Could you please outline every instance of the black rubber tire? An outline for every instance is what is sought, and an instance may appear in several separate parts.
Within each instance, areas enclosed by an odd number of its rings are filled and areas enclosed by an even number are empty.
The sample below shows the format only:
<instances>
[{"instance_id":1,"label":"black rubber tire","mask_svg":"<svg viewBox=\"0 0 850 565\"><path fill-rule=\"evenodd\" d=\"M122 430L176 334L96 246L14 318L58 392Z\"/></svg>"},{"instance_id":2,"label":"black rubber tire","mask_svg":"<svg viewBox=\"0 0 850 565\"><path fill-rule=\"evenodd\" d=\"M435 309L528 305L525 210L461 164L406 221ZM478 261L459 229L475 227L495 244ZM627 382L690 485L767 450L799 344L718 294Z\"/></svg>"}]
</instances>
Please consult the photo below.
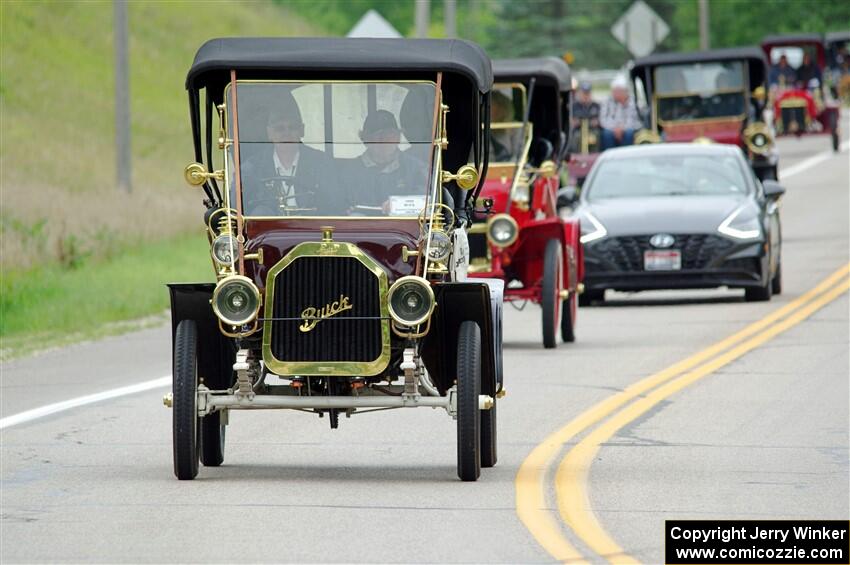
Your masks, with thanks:
<instances>
[{"instance_id":1,"label":"black rubber tire","mask_svg":"<svg viewBox=\"0 0 850 565\"><path fill-rule=\"evenodd\" d=\"M178 324L175 334L172 393L173 437L173 460L175 476L181 480L193 480L198 473L199 459L199 419L197 415L196 397L197 383L197 330L194 320L183 320Z\"/></svg>"},{"instance_id":2,"label":"black rubber tire","mask_svg":"<svg viewBox=\"0 0 850 565\"><path fill-rule=\"evenodd\" d=\"M464 321L459 328L457 359L457 469L458 477L463 481L475 481L480 477L481 459L481 411L479 407L480 382L481 378L481 346L480 329L474 321Z\"/></svg>"},{"instance_id":3,"label":"black rubber tire","mask_svg":"<svg viewBox=\"0 0 850 565\"><path fill-rule=\"evenodd\" d=\"M562 302L561 325L561 338L566 343L574 342L576 338L575 333L575 314L577 314L577 297L575 293L571 293L568 299Z\"/></svg>"},{"instance_id":4,"label":"black rubber tire","mask_svg":"<svg viewBox=\"0 0 850 565\"><path fill-rule=\"evenodd\" d=\"M771 282L771 290L773 295L780 295L782 292L782 264L780 259L777 265L776 273L774 275Z\"/></svg>"},{"instance_id":5,"label":"black rubber tire","mask_svg":"<svg viewBox=\"0 0 850 565\"><path fill-rule=\"evenodd\" d=\"M838 152L840 148L840 140L839 133L837 130L833 130L831 137L832 137L832 147L834 152Z\"/></svg>"},{"instance_id":6,"label":"black rubber tire","mask_svg":"<svg viewBox=\"0 0 850 565\"><path fill-rule=\"evenodd\" d=\"M224 460L225 434L225 426L221 425L221 412L216 412L206 416L201 419L200 435L200 459L204 466L216 467L222 464Z\"/></svg>"},{"instance_id":7,"label":"black rubber tire","mask_svg":"<svg viewBox=\"0 0 850 565\"><path fill-rule=\"evenodd\" d=\"M586 289L583 293L579 295L579 306L591 306L594 301L600 302L604 302L605 298L605 290L588 290Z\"/></svg>"},{"instance_id":8,"label":"black rubber tire","mask_svg":"<svg viewBox=\"0 0 850 565\"><path fill-rule=\"evenodd\" d=\"M544 261L541 304L542 310L542 331L544 348L550 349L557 347L557 331L560 323L561 305L560 292L563 279L563 261L561 245L558 240L552 239L547 242L544 253Z\"/></svg>"},{"instance_id":9,"label":"black rubber tire","mask_svg":"<svg viewBox=\"0 0 850 565\"><path fill-rule=\"evenodd\" d=\"M497 459L497 400L494 396L493 405L490 410L481 410L481 419L480 423L481 439L481 467L488 468L495 466Z\"/></svg>"}]
</instances>

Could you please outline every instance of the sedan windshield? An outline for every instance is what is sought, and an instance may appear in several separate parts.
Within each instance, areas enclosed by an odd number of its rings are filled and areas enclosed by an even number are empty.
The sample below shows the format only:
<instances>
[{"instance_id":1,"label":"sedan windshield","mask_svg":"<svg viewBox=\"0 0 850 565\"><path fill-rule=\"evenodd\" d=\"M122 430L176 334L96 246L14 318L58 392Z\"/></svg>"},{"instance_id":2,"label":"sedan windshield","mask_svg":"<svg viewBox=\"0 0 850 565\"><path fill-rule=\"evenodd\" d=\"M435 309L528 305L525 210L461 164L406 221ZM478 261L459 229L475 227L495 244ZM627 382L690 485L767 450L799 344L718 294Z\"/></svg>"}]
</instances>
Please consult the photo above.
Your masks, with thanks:
<instances>
[{"instance_id":1,"label":"sedan windshield","mask_svg":"<svg viewBox=\"0 0 850 565\"><path fill-rule=\"evenodd\" d=\"M417 216L424 207L427 194L432 183L435 112L435 84L427 82L343 82L299 83L239 81L237 86L241 193L244 214L251 216ZM235 208L235 156L232 147L228 147L228 175L231 206ZM226 93L231 133L233 117L230 88Z\"/></svg>"},{"instance_id":2,"label":"sedan windshield","mask_svg":"<svg viewBox=\"0 0 850 565\"><path fill-rule=\"evenodd\" d=\"M609 198L621 198L642 197L746 194L748 190L738 158L727 155L705 155L667 155L613 158L600 161L585 190L588 200L592 201Z\"/></svg>"}]
</instances>

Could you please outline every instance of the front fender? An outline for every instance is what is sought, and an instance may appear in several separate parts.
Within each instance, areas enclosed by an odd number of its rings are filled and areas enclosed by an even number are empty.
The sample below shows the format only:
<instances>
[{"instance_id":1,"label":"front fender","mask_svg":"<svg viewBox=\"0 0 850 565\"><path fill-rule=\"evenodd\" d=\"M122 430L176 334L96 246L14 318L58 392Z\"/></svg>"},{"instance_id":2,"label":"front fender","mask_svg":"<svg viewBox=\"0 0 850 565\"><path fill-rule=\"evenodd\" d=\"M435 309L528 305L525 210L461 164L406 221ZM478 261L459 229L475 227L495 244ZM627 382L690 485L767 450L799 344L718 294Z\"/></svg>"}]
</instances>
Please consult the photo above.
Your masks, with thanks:
<instances>
[{"instance_id":1,"label":"front fender","mask_svg":"<svg viewBox=\"0 0 850 565\"><path fill-rule=\"evenodd\" d=\"M170 293L172 329L172 361L174 338L177 327L182 320L189 319L194 320L197 326L198 346L197 350L198 362L198 376L208 388L215 390L226 389L233 383L233 373L232 368L235 358L236 348L234 340L223 335L220 331L218 321L210 305L215 283L173 283L167 285Z\"/></svg>"},{"instance_id":2,"label":"front fender","mask_svg":"<svg viewBox=\"0 0 850 565\"><path fill-rule=\"evenodd\" d=\"M569 266L568 278L570 289L573 292L578 284L584 280L584 259L583 246L580 241L580 219L577 217L572 217L564 221L565 264Z\"/></svg>"},{"instance_id":3,"label":"front fender","mask_svg":"<svg viewBox=\"0 0 850 565\"><path fill-rule=\"evenodd\" d=\"M437 284L434 288L437 305L432 316L430 330L423 340L421 350L422 358L438 389L443 393L454 384L457 373L457 343L461 323L468 320L474 321L480 326L482 342L482 394L493 395L502 387L502 320L503 281L496 279L469 279L471 280Z\"/></svg>"},{"instance_id":4,"label":"front fender","mask_svg":"<svg viewBox=\"0 0 850 565\"><path fill-rule=\"evenodd\" d=\"M538 284L543 275L543 264L545 248L549 240L555 239L561 242L564 255L564 264L567 269L571 269L571 264L568 260L564 233L563 220L557 216L540 219L522 225L517 243L513 247L510 261L511 269L521 281L526 288L530 288ZM571 276L569 272L566 272L567 277Z\"/></svg>"}]
</instances>

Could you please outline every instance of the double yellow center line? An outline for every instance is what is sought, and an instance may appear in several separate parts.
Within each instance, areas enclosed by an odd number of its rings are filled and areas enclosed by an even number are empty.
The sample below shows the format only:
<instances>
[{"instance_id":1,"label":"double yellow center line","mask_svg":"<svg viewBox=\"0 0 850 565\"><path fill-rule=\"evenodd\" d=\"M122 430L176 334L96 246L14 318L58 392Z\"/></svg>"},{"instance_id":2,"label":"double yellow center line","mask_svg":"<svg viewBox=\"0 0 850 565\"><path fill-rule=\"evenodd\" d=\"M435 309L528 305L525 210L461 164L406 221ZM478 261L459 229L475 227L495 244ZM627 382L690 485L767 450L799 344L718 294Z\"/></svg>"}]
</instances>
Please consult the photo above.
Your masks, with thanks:
<instances>
[{"instance_id":1,"label":"double yellow center line","mask_svg":"<svg viewBox=\"0 0 850 565\"><path fill-rule=\"evenodd\" d=\"M591 464L602 443L663 400L733 361L799 323L850 289L850 264L846 264L805 294L725 339L655 374L643 379L592 407L546 438L524 460L515 478L517 515L542 547L556 559L565 562L585 562L585 557L567 538L546 501L546 472L566 443L583 432L590 431L563 457L555 475L555 489L559 515L575 535L599 556L616 563L637 563L605 531L592 511L587 490L587 479Z\"/></svg>"}]
</instances>

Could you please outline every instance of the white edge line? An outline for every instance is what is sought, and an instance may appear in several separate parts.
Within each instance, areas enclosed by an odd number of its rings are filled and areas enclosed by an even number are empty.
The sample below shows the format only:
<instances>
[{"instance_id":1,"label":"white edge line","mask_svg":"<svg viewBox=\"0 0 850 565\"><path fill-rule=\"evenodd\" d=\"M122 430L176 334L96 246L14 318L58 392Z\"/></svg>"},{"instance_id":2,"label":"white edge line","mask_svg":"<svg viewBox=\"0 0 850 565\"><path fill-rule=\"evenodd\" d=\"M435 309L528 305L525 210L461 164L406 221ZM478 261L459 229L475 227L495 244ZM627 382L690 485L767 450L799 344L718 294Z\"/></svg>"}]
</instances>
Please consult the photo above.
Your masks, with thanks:
<instances>
[{"instance_id":1,"label":"white edge line","mask_svg":"<svg viewBox=\"0 0 850 565\"><path fill-rule=\"evenodd\" d=\"M78 407L110 399L134 394L153 389L171 385L172 378L171 375L135 384L75 398L29 410L0 419L0 430L62 412Z\"/></svg>"},{"instance_id":2,"label":"white edge line","mask_svg":"<svg viewBox=\"0 0 850 565\"><path fill-rule=\"evenodd\" d=\"M780 182L785 179L798 174L818 165L836 155L836 152L829 150L805 159L802 161L785 169L780 169L779 174ZM839 153L846 151L850 145L850 141L846 140L839 145Z\"/></svg>"}]
</instances>

